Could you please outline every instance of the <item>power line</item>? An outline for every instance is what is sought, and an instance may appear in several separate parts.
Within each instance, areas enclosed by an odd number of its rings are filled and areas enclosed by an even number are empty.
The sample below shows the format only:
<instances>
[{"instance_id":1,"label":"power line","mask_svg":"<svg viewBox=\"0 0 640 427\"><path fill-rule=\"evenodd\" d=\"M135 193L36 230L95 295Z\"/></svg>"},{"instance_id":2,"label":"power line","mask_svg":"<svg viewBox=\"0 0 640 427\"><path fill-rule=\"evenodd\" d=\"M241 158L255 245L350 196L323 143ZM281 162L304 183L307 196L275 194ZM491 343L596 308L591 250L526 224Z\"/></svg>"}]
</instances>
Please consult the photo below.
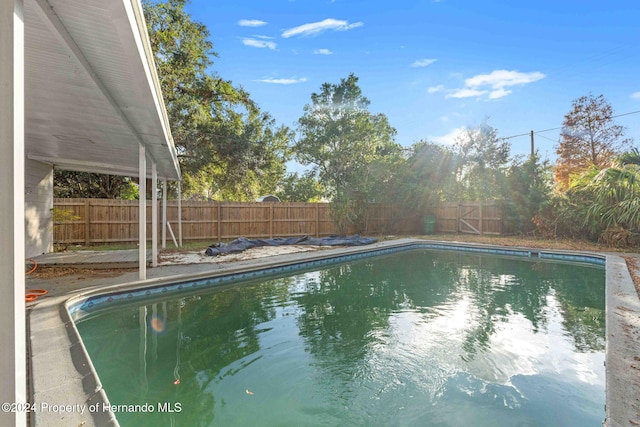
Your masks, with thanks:
<instances>
[{"instance_id":1,"label":"power line","mask_svg":"<svg viewBox=\"0 0 640 427\"><path fill-rule=\"evenodd\" d=\"M635 114L640 113L640 110L635 111L621 114L614 116L611 117L614 118L615 118L623 116Z\"/></svg>"},{"instance_id":2,"label":"power line","mask_svg":"<svg viewBox=\"0 0 640 427\"><path fill-rule=\"evenodd\" d=\"M551 138L547 137L543 135L537 135L542 138L553 142L557 142L558 141Z\"/></svg>"},{"instance_id":3,"label":"power line","mask_svg":"<svg viewBox=\"0 0 640 427\"><path fill-rule=\"evenodd\" d=\"M611 117L612 119L624 116L636 114L640 113L640 109L635 111L629 112L616 115ZM531 132L527 132L525 133L519 134L506 137L502 138L502 139L506 140L518 137L526 136L530 136ZM533 131L534 134L538 134L541 133L555 130L559 130L563 128L563 126L559 127L556 127L537 131Z\"/></svg>"},{"instance_id":4,"label":"power line","mask_svg":"<svg viewBox=\"0 0 640 427\"><path fill-rule=\"evenodd\" d=\"M551 128L538 131L533 132L535 133L540 133L547 132L549 131L562 129L562 127L558 127L554 128Z\"/></svg>"}]
</instances>

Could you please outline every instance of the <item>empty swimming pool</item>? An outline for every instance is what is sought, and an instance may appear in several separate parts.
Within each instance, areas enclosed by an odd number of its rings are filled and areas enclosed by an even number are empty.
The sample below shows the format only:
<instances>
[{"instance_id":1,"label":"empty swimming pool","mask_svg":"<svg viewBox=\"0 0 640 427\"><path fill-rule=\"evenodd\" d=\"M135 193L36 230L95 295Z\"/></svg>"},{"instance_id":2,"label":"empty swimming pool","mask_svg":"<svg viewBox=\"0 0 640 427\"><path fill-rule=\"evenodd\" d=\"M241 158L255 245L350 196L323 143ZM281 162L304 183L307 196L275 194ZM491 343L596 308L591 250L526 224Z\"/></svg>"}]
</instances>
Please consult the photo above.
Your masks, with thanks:
<instances>
[{"instance_id":1,"label":"empty swimming pool","mask_svg":"<svg viewBox=\"0 0 640 427\"><path fill-rule=\"evenodd\" d=\"M203 290L162 294L105 309L87 310L76 324L105 390L122 426L300 425L533 426L598 426L604 418L604 329L604 267L595 265L542 261L538 259L416 249L336 264L242 283L223 284Z\"/></svg>"}]
</instances>

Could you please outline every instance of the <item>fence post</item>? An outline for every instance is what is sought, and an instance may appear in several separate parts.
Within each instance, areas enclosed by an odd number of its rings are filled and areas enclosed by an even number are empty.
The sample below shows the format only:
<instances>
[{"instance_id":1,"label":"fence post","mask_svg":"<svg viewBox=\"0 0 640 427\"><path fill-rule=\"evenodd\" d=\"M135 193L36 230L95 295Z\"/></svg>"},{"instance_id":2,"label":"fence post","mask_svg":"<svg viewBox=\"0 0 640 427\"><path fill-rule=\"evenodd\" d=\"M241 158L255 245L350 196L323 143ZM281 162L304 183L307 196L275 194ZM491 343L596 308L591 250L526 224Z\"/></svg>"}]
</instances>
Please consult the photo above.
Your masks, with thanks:
<instances>
[{"instance_id":1,"label":"fence post","mask_svg":"<svg viewBox=\"0 0 640 427\"><path fill-rule=\"evenodd\" d=\"M85 200L85 245L89 245L90 241L90 204L89 199Z\"/></svg>"},{"instance_id":2,"label":"fence post","mask_svg":"<svg viewBox=\"0 0 640 427\"><path fill-rule=\"evenodd\" d=\"M479 234L482 235L483 233L483 203L482 199L479 203Z\"/></svg>"},{"instance_id":3,"label":"fence post","mask_svg":"<svg viewBox=\"0 0 640 427\"><path fill-rule=\"evenodd\" d=\"M315 229L316 233L315 232L316 237L319 237L319 226L320 222L319 217L319 205L316 201L315 205L315 209L316 225Z\"/></svg>"},{"instance_id":4,"label":"fence post","mask_svg":"<svg viewBox=\"0 0 640 427\"><path fill-rule=\"evenodd\" d=\"M270 202L269 207L269 237L272 238L273 238L273 202Z\"/></svg>"},{"instance_id":5,"label":"fence post","mask_svg":"<svg viewBox=\"0 0 640 427\"><path fill-rule=\"evenodd\" d=\"M505 206L504 202L500 204L500 211L499 209L500 215L500 235L504 235L504 225L505 209L506 211Z\"/></svg>"},{"instance_id":6,"label":"fence post","mask_svg":"<svg viewBox=\"0 0 640 427\"><path fill-rule=\"evenodd\" d=\"M222 223L221 218L221 203L219 200L217 203L217 227L218 241L220 244L222 235L221 232L221 227Z\"/></svg>"}]
</instances>

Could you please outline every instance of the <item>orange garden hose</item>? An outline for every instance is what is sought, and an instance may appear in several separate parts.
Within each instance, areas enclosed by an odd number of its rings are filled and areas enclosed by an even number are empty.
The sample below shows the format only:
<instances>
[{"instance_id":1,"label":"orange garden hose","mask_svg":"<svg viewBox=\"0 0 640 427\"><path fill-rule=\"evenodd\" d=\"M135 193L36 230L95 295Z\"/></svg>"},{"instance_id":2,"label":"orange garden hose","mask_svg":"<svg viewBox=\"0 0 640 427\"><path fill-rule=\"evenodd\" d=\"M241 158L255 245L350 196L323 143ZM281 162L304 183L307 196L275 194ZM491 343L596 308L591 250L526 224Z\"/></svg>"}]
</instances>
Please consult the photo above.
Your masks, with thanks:
<instances>
[{"instance_id":1,"label":"orange garden hose","mask_svg":"<svg viewBox=\"0 0 640 427\"><path fill-rule=\"evenodd\" d=\"M26 290L25 293L25 301L27 302L31 302L35 301L39 296L47 295L48 291L43 289L33 289L31 290Z\"/></svg>"},{"instance_id":2,"label":"orange garden hose","mask_svg":"<svg viewBox=\"0 0 640 427\"><path fill-rule=\"evenodd\" d=\"M41 289L34 289L30 290L25 290L25 302L32 302L36 300L40 296L48 294L47 290ZM26 272L26 276L32 273L37 269L37 262L32 259L27 259L27 261L33 264L30 270Z\"/></svg>"},{"instance_id":3,"label":"orange garden hose","mask_svg":"<svg viewBox=\"0 0 640 427\"><path fill-rule=\"evenodd\" d=\"M32 273L36 270L37 266L37 262L35 260L31 259L27 259L27 261L32 263L33 265L31 269L27 272L26 271L26 275L28 275Z\"/></svg>"}]
</instances>

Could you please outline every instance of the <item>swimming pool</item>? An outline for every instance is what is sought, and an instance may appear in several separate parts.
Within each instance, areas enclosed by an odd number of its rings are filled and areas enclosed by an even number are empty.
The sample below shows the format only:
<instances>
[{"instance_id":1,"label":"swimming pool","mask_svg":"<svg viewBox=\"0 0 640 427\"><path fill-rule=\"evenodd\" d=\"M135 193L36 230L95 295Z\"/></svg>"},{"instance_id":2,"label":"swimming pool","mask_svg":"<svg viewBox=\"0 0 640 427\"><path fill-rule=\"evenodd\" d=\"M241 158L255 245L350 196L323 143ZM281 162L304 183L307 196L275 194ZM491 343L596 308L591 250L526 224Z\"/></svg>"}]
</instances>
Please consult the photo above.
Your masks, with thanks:
<instances>
[{"instance_id":1,"label":"swimming pool","mask_svg":"<svg viewBox=\"0 0 640 427\"><path fill-rule=\"evenodd\" d=\"M264 272L253 274L252 281L237 285L233 276L205 286L186 284L149 295L126 294L111 308L107 296L85 301L71 312L112 405L138 405L132 413L124 406L117 416L123 425L300 425L599 425L604 417L604 268L598 265L546 262L512 251L517 257L416 249L372 257L368 255L337 264L267 272L275 276L258 279ZM155 410L141 412L145 403Z\"/></svg>"}]
</instances>

